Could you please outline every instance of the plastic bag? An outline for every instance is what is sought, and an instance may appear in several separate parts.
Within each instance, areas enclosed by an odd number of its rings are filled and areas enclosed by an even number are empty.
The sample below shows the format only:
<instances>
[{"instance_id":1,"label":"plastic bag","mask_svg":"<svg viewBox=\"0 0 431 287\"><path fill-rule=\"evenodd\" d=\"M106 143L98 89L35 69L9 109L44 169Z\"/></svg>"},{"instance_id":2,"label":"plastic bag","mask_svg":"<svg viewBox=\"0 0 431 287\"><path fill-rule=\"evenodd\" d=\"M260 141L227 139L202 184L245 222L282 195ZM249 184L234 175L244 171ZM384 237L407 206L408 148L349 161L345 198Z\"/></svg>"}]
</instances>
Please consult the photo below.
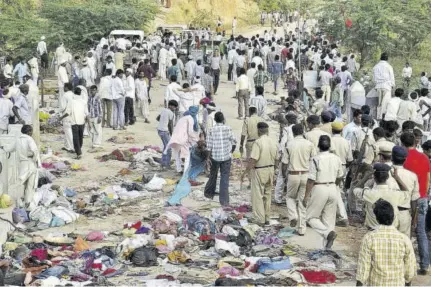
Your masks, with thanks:
<instances>
[{"instance_id":1,"label":"plastic bag","mask_svg":"<svg viewBox=\"0 0 431 287\"><path fill-rule=\"evenodd\" d=\"M22 208L14 208L12 212L12 214L13 222L17 224L18 223L22 223L30 221L26 210Z\"/></svg>"},{"instance_id":2,"label":"plastic bag","mask_svg":"<svg viewBox=\"0 0 431 287\"><path fill-rule=\"evenodd\" d=\"M160 191L167 182L162 178L158 177L156 173L153 178L145 185L145 188L150 191Z\"/></svg>"},{"instance_id":3,"label":"plastic bag","mask_svg":"<svg viewBox=\"0 0 431 287\"><path fill-rule=\"evenodd\" d=\"M158 262L157 264L158 251L156 248L150 247L139 247L133 251L130 257L130 261L136 266L142 267L157 266Z\"/></svg>"},{"instance_id":4,"label":"plastic bag","mask_svg":"<svg viewBox=\"0 0 431 287\"><path fill-rule=\"evenodd\" d=\"M89 241L102 241L104 238L104 234L100 231L93 231L89 233L86 238Z\"/></svg>"},{"instance_id":5,"label":"plastic bag","mask_svg":"<svg viewBox=\"0 0 431 287\"><path fill-rule=\"evenodd\" d=\"M290 262L289 258L282 258L279 260L263 259L259 260L257 264L259 265L258 272L261 273L268 271L284 270L293 268L292 264Z\"/></svg>"}]
</instances>

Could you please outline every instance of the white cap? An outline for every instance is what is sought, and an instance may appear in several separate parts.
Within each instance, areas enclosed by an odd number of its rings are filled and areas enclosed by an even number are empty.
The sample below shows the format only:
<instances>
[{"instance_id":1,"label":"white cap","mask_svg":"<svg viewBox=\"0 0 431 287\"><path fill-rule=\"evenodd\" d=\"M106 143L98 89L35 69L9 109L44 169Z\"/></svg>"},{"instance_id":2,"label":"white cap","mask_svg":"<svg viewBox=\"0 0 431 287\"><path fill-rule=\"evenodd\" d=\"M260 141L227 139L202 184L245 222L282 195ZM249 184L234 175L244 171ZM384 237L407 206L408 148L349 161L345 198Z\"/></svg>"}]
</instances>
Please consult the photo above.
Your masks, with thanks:
<instances>
[{"instance_id":1,"label":"white cap","mask_svg":"<svg viewBox=\"0 0 431 287\"><path fill-rule=\"evenodd\" d=\"M126 71L130 73L134 73L133 72L131 68L127 68Z\"/></svg>"},{"instance_id":2,"label":"white cap","mask_svg":"<svg viewBox=\"0 0 431 287\"><path fill-rule=\"evenodd\" d=\"M45 36L41 36L41 40L45 40Z\"/></svg>"}]
</instances>

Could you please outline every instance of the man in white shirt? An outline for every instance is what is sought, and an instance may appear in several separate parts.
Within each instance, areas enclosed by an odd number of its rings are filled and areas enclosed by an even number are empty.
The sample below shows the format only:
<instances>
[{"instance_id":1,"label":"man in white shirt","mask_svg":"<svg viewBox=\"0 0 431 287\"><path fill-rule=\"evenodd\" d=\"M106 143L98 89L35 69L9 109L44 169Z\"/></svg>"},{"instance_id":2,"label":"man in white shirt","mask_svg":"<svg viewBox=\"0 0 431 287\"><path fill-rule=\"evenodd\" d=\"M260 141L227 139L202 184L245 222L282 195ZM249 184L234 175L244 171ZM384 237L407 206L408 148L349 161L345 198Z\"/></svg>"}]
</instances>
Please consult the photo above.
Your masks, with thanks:
<instances>
[{"instance_id":1,"label":"man in white shirt","mask_svg":"<svg viewBox=\"0 0 431 287\"><path fill-rule=\"evenodd\" d=\"M36 52L35 54L28 62L28 64L30 68L30 72L33 80L36 85L37 85L38 81L39 70L39 66Z\"/></svg>"},{"instance_id":2,"label":"man in white shirt","mask_svg":"<svg viewBox=\"0 0 431 287\"><path fill-rule=\"evenodd\" d=\"M45 40L45 36L42 36L40 41L37 46L37 52L41 60L41 67L45 69L49 68L48 67L48 55L47 46L44 40Z\"/></svg>"},{"instance_id":3,"label":"man in white shirt","mask_svg":"<svg viewBox=\"0 0 431 287\"><path fill-rule=\"evenodd\" d=\"M249 117L249 104L250 94L251 88L249 84L249 80L246 74L246 72L244 68L240 68L239 73L240 75L237 80L236 85L236 95L238 99L238 119L242 120L243 119L244 111L245 113L245 117Z\"/></svg>"},{"instance_id":4,"label":"man in white shirt","mask_svg":"<svg viewBox=\"0 0 431 287\"><path fill-rule=\"evenodd\" d=\"M64 94L64 87L66 83L69 83L69 77L67 73L66 66L66 60L64 59L58 64L60 64L57 75L58 77L59 96L60 99Z\"/></svg>"},{"instance_id":5,"label":"man in white shirt","mask_svg":"<svg viewBox=\"0 0 431 287\"><path fill-rule=\"evenodd\" d=\"M28 94L29 94L29 86L25 84L24 84L19 87L20 91L15 99L14 107L12 109L15 116L18 121L18 123L23 124L31 125L32 123L32 108Z\"/></svg>"},{"instance_id":6,"label":"man in white shirt","mask_svg":"<svg viewBox=\"0 0 431 287\"><path fill-rule=\"evenodd\" d=\"M363 112L359 109L356 109L353 113L353 121L346 125L343 129L342 136L349 142L351 142L354 133L361 128L361 121Z\"/></svg>"},{"instance_id":7,"label":"man in white shirt","mask_svg":"<svg viewBox=\"0 0 431 287\"><path fill-rule=\"evenodd\" d=\"M112 72L110 69L106 69L108 70L105 70L105 75L100 79L99 90L99 95L101 96L102 102L102 108L103 112L102 121L102 127L106 127L110 128L112 123L112 75L111 77Z\"/></svg>"},{"instance_id":8,"label":"man in white shirt","mask_svg":"<svg viewBox=\"0 0 431 287\"><path fill-rule=\"evenodd\" d=\"M73 138L73 142L74 150L77 156L76 159L81 159L84 133L84 126L89 114L88 112L88 108L87 104L81 95L81 89L77 87L74 92L72 99L68 101L66 110L61 119L68 117L70 117Z\"/></svg>"},{"instance_id":9,"label":"man in white shirt","mask_svg":"<svg viewBox=\"0 0 431 287\"><path fill-rule=\"evenodd\" d=\"M82 63L83 67L81 70L81 78L85 80L86 84L86 88L88 88L94 85L95 80L91 70L89 66L88 67L88 63L85 59Z\"/></svg>"},{"instance_id":10,"label":"man in white shirt","mask_svg":"<svg viewBox=\"0 0 431 287\"><path fill-rule=\"evenodd\" d=\"M144 72L140 72L137 79L135 80L136 98L139 104L138 105L141 110L142 116L144 117L145 123L150 123L149 118L149 105L151 102L151 100L149 96L147 83L146 81Z\"/></svg>"},{"instance_id":11,"label":"man in white shirt","mask_svg":"<svg viewBox=\"0 0 431 287\"><path fill-rule=\"evenodd\" d=\"M421 72L420 85L421 85L420 88L424 89L428 89L429 83L429 81L428 76L426 72Z\"/></svg>"},{"instance_id":12,"label":"man in white shirt","mask_svg":"<svg viewBox=\"0 0 431 287\"><path fill-rule=\"evenodd\" d=\"M264 62L260 56L259 57L259 52L255 52L255 54L253 58L252 59L252 63L255 63L255 66L258 67L260 65L264 66Z\"/></svg>"},{"instance_id":13,"label":"man in white shirt","mask_svg":"<svg viewBox=\"0 0 431 287\"><path fill-rule=\"evenodd\" d=\"M189 55L188 58L189 59L187 63L185 64L185 68L186 76L190 84L191 84L195 76L196 72L196 67L197 65L195 61L194 60L192 55Z\"/></svg>"},{"instance_id":14,"label":"man in white shirt","mask_svg":"<svg viewBox=\"0 0 431 287\"><path fill-rule=\"evenodd\" d=\"M11 100L3 97L1 97L0 100L0 135L3 134L8 134L9 118L14 116L13 108L13 104Z\"/></svg>"},{"instance_id":15,"label":"man in white shirt","mask_svg":"<svg viewBox=\"0 0 431 287\"><path fill-rule=\"evenodd\" d=\"M254 97L256 93L254 88L255 86L254 77L257 72L256 67L256 63L254 62L251 63L251 67L247 72L247 76L249 81L250 91L250 97Z\"/></svg>"},{"instance_id":16,"label":"man in white shirt","mask_svg":"<svg viewBox=\"0 0 431 287\"><path fill-rule=\"evenodd\" d=\"M1 147L7 152L16 151L19 168L19 175L18 179L19 183L24 186L24 203L27 205L31 203L33 199L34 194L36 190L38 181L38 168L41 168L41 163L38 148L35 141L32 137L33 132L33 128L29 125L24 125L21 130L21 135L11 144Z\"/></svg>"},{"instance_id":17,"label":"man in white shirt","mask_svg":"<svg viewBox=\"0 0 431 287\"><path fill-rule=\"evenodd\" d=\"M135 81L132 75L132 71L129 67L125 73L126 77L123 81L123 83L125 91L125 107L124 111L125 117L125 125L128 126L129 124L132 125L135 123L134 107L135 91Z\"/></svg>"},{"instance_id":18,"label":"man in white shirt","mask_svg":"<svg viewBox=\"0 0 431 287\"><path fill-rule=\"evenodd\" d=\"M401 96L402 97L404 93L404 89L399 88L395 90L395 97L392 98L388 100L384 106L382 106L382 118L385 122L390 121L396 121L399 109L402 102Z\"/></svg>"},{"instance_id":19,"label":"man in white shirt","mask_svg":"<svg viewBox=\"0 0 431 287\"><path fill-rule=\"evenodd\" d=\"M55 52L55 58L57 65L60 65L63 61L63 60L67 61L68 59L67 60L64 56L66 52L65 48L63 43L60 43L60 44L57 48Z\"/></svg>"},{"instance_id":20,"label":"man in white shirt","mask_svg":"<svg viewBox=\"0 0 431 287\"><path fill-rule=\"evenodd\" d=\"M172 42L169 43L168 58L167 62L168 68L171 66L172 66L172 59L177 59L177 56L176 51L174 47L174 43Z\"/></svg>"},{"instance_id":21,"label":"man in white shirt","mask_svg":"<svg viewBox=\"0 0 431 287\"><path fill-rule=\"evenodd\" d=\"M189 110L189 107L194 105L195 98L192 92L188 83L184 83L182 87L182 89L174 89L173 92L178 96L179 100L178 106L179 118L181 118L185 112Z\"/></svg>"},{"instance_id":22,"label":"man in white shirt","mask_svg":"<svg viewBox=\"0 0 431 287\"><path fill-rule=\"evenodd\" d=\"M162 44L162 46L159 52L158 62L159 64L159 75L161 79L162 80L166 80L167 65L168 57L168 51Z\"/></svg>"},{"instance_id":23,"label":"man in white shirt","mask_svg":"<svg viewBox=\"0 0 431 287\"><path fill-rule=\"evenodd\" d=\"M113 59L111 55L108 55L106 58L107 63L105 65L105 71L108 70L112 71L111 72L111 76L115 76L116 74L116 70L117 70L114 61L113 63Z\"/></svg>"},{"instance_id":24,"label":"man in white shirt","mask_svg":"<svg viewBox=\"0 0 431 287\"><path fill-rule=\"evenodd\" d=\"M230 51L229 49L228 56L228 81L232 81L233 80L233 76L232 72L235 72L236 74L236 71L233 71L234 64L234 60L235 60L237 56L237 53L234 45Z\"/></svg>"},{"instance_id":25,"label":"man in white shirt","mask_svg":"<svg viewBox=\"0 0 431 287\"><path fill-rule=\"evenodd\" d=\"M3 74L7 81L13 82L12 76L13 68L12 63L12 59L9 57L7 57L6 60L6 65L5 65L3 70Z\"/></svg>"},{"instance_id":26,"label":"man in white shirt","mask_svg":"<svg viewBox=\"0 0 431 287\"><path fill-rule=\"evenodd\" d=\"M405 66L402 71L402 75L404 83L404 87L409 87L411 78L412 76L412 69L408 62L406 62Z\"/></svg>"},{"instance_id":27,"label":"man in white shirt","mask_svg":"<svg viewBox=\"0 0 431 287\"><path fill-rule=\"evenodd\" d=\"M195 79L194 84L195 85L191 86L191 90L194 97L194 101L193 105L199 105L200 101L204 98L206 97L205 88L201 83L201 79L198 77L196 78Z\"/></svg>"},{"instance_id":28,"label":"man in white shirt","mask_svg":"<svg viewBox=\"0 0 431 287\"><path fill-rule=\"evenodd\" d=\"M232 35L235 35L235 33L237 25L237 17L234 17L233 21L232 22Z\"/></svg>"},{"instance_id":29,"label":"man in white shirt","mask_svg":"<svg viewBox=\"0 0 431 287\"><path fill-rule=\"evenodd\" d=\"M391 97L391 92L395 85L395 81L394 74L392 66L388 62L388 53L382 53L380 60L378 64L374 66L373 71L373 78L378 95L378 105L377 118L382 120L382 113L383 115L382 108L384 107Z\"/></svg>"},{"instance_id":30,"label":"man in white shirt","mask_svg":"<svg viewBox=\"0 0 431 287\"><path fill-rule=\"evenodd\" d=\"M115 130L120 129L125 130L125 113L124 115L125 97L126 93L122 79L124 76L124 71L120 69L116 71L116 75L113 77L112 86L113 109L113 129Z\"/></svg>"},{"instance_id":31,"label":"man in white shirt","mask_svg":"<svg viewBox=\"0 0 431 287\"><path fill-rule=\"evenodd\" d=\"M250 99L249 105L251 106L255 106L257 110L257 115L260 117L265 118L266 112L267 101L264 97L263 95L264 91L264 88L260 86L259 86L257 87L256 88L256 96L251 98Z\"/></svg>"},{"instance_id":32,"label":"man in white shirt","mask_svg":"<svg viewBox=\"0 0 431 287\"><path fill-rule=\"evenodd\" d=\"M328 104L331 100L331 87L332 75L329 71L330 65L328 64L326 64L324 70L319 71L318 80L321 84L321 88L324 94L323 97L324 99Z\"/></svg>"},{"instance_id":33,"label":"man in white shirt","mask_svg":"<svg viewBox=\"0 0 431 287\"><path fill-rule=\"evenodd\" d=\"M292 54L289 53L287 57L286 68L285 66L285 71L288 71L290 67L291 68L295 71L296 70L295 61L294 63Z\"/></svg>"},{"instance_id":34,"label":"man in white shirt","mask_svg":"<svg viewBox=\"0 0 431 287\"><path fill-rule=\"evenodd\" d=\"M179 97L175 94L173 90L176 89L181 89L181 87L177 82L177 77L176 75L172 75L170 78L170 84L166 87L165 92L164 99L165 107L167 107L167 105L170 100L175 100L178 104L179 102Z\"/></svg>"},{"instance_id":35,"label":"man in white shirt","mask_svg":"<svg viewBox=\"0 0 431 287\"><path fill-rule=\"evenodd\" d=\"M63 130L65 137L64 147L61 149L73 154L74 150L73 142L72 125L71 117L67 116L63 118L62 117L62 122ZM74 86L70 83L66 83L64 87L64 93L59 99L59 103L60 111L63 115L67 113L67 109L70 102L73 98L74 94L72 90Z\"/></svg>"}]
</instances>

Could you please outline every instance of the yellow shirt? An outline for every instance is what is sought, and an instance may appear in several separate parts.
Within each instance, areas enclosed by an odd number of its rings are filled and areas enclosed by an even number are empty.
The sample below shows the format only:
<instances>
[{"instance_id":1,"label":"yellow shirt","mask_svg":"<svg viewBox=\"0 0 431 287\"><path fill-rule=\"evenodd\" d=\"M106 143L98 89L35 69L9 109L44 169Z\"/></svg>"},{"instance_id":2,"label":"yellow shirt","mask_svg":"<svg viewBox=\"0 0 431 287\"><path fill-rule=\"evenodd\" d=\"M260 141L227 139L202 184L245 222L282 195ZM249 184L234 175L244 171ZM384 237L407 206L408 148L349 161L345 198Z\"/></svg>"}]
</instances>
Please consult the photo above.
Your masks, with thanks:
<instances>
[{"instance_id":1,"label":"yellow shirt","mask_svg":"<svg viewBox=\"0 0 431 287\"><path fill-rule=\"evenodd\" d=\"M277 146L276 142L267 135L263 135L255 141L253 145L252 150L250 157L251 158L256 160L256 167L262 167L266 166L275 165L277 154Z\"/></svg>"},{"instance_id":2,"label":"yellow shirt","mask_svg":"<svg viewBox=\"0 0 431 287\"><path fill-rule=\"evenodd\" d=\"M316 154L316 150L312 142L306 139L301 135L300 136L296 136L293 140L288 142L285 149L283 149L283 158L282 160L283 164L288 164L288 171L309 171L309 163L311 158Z\"/></svg>"},{"instance_id":3,"label":"yellow shirt","mask_svg":"<svg viewBox=\"0 0 431 287\"><path fill-rule=\"evenodd\" d=\"M320 136L325 135L329 136L331 139L331 135L317 127L315 127L310 131L305 134L305 138L313 143L316 149L318 150L318 144Z\"/></svg>"},{"instance_id":4,"label":"yellow shirt","mask_svg":"<svg viewBox=\"0 0 431 287\"><path fill-rule=\"evenodd\" d=\"M346 165L347 162L349 162L353 161L352 148L351 150L350 144L348 141L339 134L336 134L332 136L331 141L331 151L333 151L333 153L339 157L343 165Z\"/></svg>"},{"instance_id":5,"label":"yellow shirt","mask_svg":"<svg viewBox=\"0 0 431 287\"><path fill-rule=\"evenodd\" d=\"M359 254L356 279L367 286L403 286L411 281L416 274L416 260L414 250L410 239L405 235L396 230L393 226L389 226L379 225L376 230L367 233L362 240L361 246Z\"/></svg>"},{"instance_id":6,"label":"yellow shirt","mask_svg":"<svg viewBox=\"0 0 431 287\"><path fill-rule=\"evenodd\" d=\"M258 133L257 124L260 122L264 122L264 120L260 117L259 117L255 114L245 119L243 125L242 129L242 133L241 135L246 137L247 141L250 140L255 140L259 138Z\"/></svg>"}]
</instances>

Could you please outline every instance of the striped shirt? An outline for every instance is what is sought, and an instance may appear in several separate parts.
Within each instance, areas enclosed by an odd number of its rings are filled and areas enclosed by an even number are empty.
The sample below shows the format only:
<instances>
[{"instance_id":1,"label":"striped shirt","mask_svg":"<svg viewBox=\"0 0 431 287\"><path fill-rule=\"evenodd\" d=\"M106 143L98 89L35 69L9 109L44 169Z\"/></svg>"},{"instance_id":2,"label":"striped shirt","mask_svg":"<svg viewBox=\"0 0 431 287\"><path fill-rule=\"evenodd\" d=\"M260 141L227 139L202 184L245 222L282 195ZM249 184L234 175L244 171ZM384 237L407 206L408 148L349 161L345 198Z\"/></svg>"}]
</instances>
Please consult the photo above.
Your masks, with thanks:
<instances>
[{"instance_id":1,"label":"striped shirt","mask_svg":"<svg viewBox=\"0 0 431 287\"><path fill-rule=\"evenodd\" d=\"M101 118L102 116L102 109L101 102L99 96L95 95L97 96L90 96L88 100L88 109L90 118Z\"/></svg>"},{"instance_id":2,"label":"striped shirt","mask_svg":"<svg viewBox=\"0 0 431 287\"><path fill-rule=\"evenodd\" d=\"M365 285L370 286L404 286L412 280L416 273L416 259L412 244L409 238L405 235L396 230L395 226L387 226L379 225L377 229L366 234L363 238L359 255L356 279Z\"/></svg>"},{"instance_id":3,"label":"striped shirt","mask_svg":"<svg viewBox=\"0 0 431 287\"><path fill-rule=\"evenodd\" d=\"M386 61L381 61L376 65L374 66L373 71L373 75L374 83L376 84L375 88L378 89L384 89L391 90L393 86L394 88L395 86L395 81L393 69L391 65Z\"/></svg>"}]
</instances>

